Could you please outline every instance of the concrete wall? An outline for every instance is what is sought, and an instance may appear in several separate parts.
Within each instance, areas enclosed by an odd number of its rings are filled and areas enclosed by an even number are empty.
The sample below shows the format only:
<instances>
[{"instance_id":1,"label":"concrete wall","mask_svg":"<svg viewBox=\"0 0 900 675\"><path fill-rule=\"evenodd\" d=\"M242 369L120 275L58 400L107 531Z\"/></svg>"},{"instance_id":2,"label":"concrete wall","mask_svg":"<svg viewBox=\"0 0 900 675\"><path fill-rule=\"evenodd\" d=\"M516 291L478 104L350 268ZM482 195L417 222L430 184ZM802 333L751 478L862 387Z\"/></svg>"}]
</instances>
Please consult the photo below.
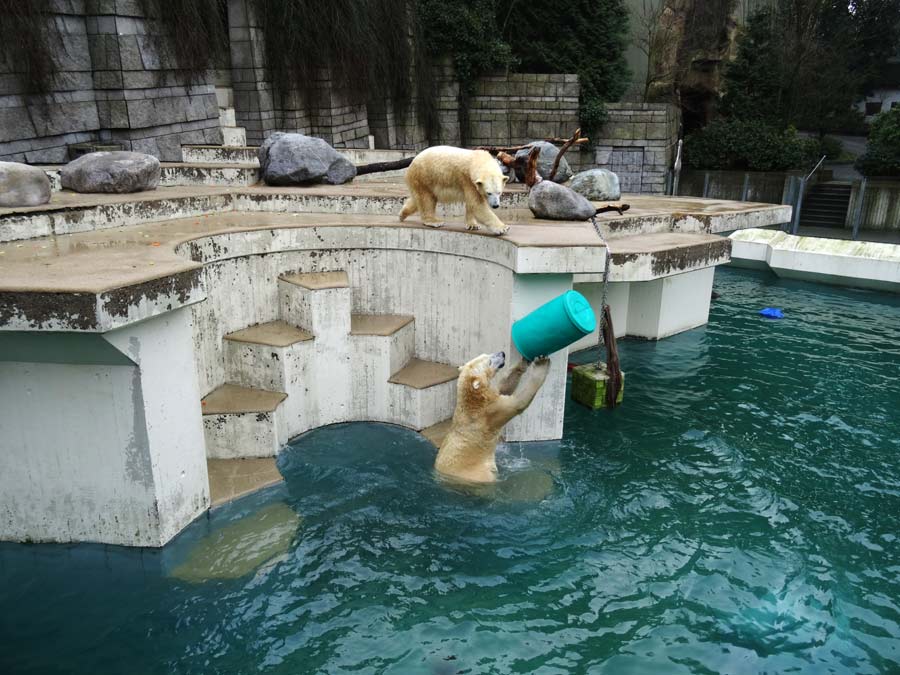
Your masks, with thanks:
<instances>
[{"instance_id":1,"label":"concrete wall","mask_svg":"<svg viewBox=\"0 0 900 675\"><path fill-rule=\"evenodd\" d=\"M120 143L124 149L152 153L167 161L179 161L181 143L215 143L222 142L213 82L190 82L184 74L176 71L174 61L159 38L161 26L143 16L141 3L134 0L74 0L51 3L54 11L49 20L61 44L53 51L60 71L54 76L51 91L45 95L27 95L16 74L16 64L0 63L0 159L36 163L59 163L68 161L68 144L91 141Z\"/></svg>"},{"instance_id":2,"label":"concrete wall","mask_svg":"<svg viewBox=\"0 0 900 675\"><path fill-rule=\"evenodd\" d=\"M596 141L595 162L598 167L610 169L619 176L622 192L659 194L664 192L667 171L674 161L674 154L677 143L680 121L678 110L669 104L625 103L611 103L607 105L609 115L608 120Z\"/></svg>"},{"instance_id":3,"label":"concrete wall","mask_svg":"<svg viewBox=\"0 0 900 675\"><path fill-rule=\"evenodd\" d=\"M860 228L865 230L900 231L900 179L881 179L873 178L867 179L860 220ZM852 227L854 218L859 206L860 182L855 180L848 209L848 218L847 227Z\"/></svg>"},{"instance_id":4,"label":"concrete wall","mask_svg":"<svg viewBox=\"0 0 900 675\"><path fill-rule=\"evenodd\" d=\"M782 204L786 195L788 178L793 174L786 172L756 172L683 170L680 175L678 196L695 196L719 199L740 200L764 203Z\"/></svg>"}]
</instances>

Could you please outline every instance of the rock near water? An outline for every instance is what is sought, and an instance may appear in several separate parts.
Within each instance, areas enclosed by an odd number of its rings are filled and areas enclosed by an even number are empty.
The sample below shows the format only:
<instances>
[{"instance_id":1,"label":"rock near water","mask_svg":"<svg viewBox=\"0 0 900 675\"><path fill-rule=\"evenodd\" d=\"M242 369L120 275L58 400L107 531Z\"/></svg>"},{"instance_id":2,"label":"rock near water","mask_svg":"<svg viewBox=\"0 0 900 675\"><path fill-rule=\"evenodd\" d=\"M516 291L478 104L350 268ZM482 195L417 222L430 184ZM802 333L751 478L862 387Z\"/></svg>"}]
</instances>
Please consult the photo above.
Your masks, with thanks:
<instances>
[{"instance_id":1,"label":"rock near water","mask_svg":"<svg viewBox=\"0 0 900 675\"><path fill-rule=\"evenodd\" d=\"M611 171L604 169L593 169L576 174L573 178L569 187L591 201L616 201L621 198L621 194L618 176Z\"/></svg>"},{"instance_id":2,"label":"rock near water","mask_svg":"<svg viewBox=\"0 0 900 675\"><path fill-rule=\"evenodd\" d=\"M544 141L536 141L516 152L515 156L517 160L516 177L521 182L525 181L524 164L532 148L536 146L541 148L537 163L537 172L543 179L548 180L555 160L559 150L554 144ZM560 161L556 175L553 180L557 183L565 183L573 174L567 161L564 156Z\"/></svg>"},{"instance_id":3,"label":"rock near water","mask_svg":"<svg viewBox=\"0 0 900 675\"><path fill-rule=\"evenodd\" d=\"M343 184L356 176L356 167L347 159L322 139L299 134L287 133L275 133L268 137L258 150L261 175L266 184L277 186L298 185L323 182L329 184Z\"/></svg>"},{"instance_id":4,"label":"rock near water","mask_svg":"<svg viewBox=\"0 0 900 675\"><path fill-rule=\"evenodd\" d=\"M130 193L156 189L160 176L160 164L157 158L149 154L123 151L97 152L86 154L74 160L61 169L60 175L62 187L81 193Z\"/></svg>"},{"instance_id":5,"label":"rock near water","mask_svg":"<svg viewBox=\"0 0 900 675\"><path fill-rule=\"evenodd\" d=\"M550 181L544 180L533 187L528 196L528 206L536 217L557 220L573 220L578 221L590 219L596 213L596 208L584 197L565 186Z\"/></svg>"},{"instance_id":6,"label":"rock near water","mask_svg":"<svg viewBox=\"0 0 900 675\"><path fill-rule=\"evenodd\" d=\"M49 202L51 195L51 187L49 179L43 170L25 164L14 162L0 162L0 207L37 206Z\"/></svg>"}]
</instances>

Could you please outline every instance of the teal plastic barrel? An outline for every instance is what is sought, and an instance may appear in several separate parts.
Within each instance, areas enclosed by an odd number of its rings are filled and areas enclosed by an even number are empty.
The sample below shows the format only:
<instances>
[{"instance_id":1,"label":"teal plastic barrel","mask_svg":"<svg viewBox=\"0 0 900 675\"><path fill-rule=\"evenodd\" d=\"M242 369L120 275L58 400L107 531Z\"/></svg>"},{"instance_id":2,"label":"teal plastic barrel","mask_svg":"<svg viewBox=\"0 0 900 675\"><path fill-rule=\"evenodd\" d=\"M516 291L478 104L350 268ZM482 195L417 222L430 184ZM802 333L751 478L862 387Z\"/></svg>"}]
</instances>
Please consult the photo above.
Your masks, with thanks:
<instances>
[{"instance_id":1,"label":"teal plastic barrel","mask_svg":"<svg viewBox=\"0 0 900 675\"><path fill-rule=\"evenodd\" d=\"M573 343L596 329L596 318L588 301L576 290L567 292L541 306L512 325L512 337L515 347L525 359L531 360L539 356L549 355Z\"/></svg>"}]
</instances>

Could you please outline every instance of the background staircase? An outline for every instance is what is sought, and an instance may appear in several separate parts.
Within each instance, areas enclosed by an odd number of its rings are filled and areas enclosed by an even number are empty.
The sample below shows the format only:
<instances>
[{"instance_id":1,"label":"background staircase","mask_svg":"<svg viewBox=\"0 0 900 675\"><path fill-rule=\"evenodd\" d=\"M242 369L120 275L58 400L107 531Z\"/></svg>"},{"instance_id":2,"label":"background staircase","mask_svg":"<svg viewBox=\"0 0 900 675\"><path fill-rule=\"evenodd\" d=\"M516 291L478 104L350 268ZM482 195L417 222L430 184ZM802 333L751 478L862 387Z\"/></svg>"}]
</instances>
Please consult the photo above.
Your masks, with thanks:
<instances>
[{"instance_id":1,"label":"background staircase","mask_svg":"<svg viewBox=\"0 0 900 675\"><path fill-rule=\"evenodd\" d=\"M851 184L831 181L815 184L802 200L799 226L839 228L844 228L851 195Z\"/></svg>"},{"instance_id":2,"label":"background staircase","mask_svg":"<svg viewBox=\"0 0 900 675\"><path fill-rule=\"evenodd\" d=\"M289 438L312 428L345 421L382 421L422 430L450 417L455 406L457 367L415 358L415 321L413 316L386 314L352 314L350 281L345 270L311 273L282 274L278 279L279 319L224 335L223 346L227 382L207 395L202 403L208 457L218 459L274 456Z\"/></svg>"}]
</instances>

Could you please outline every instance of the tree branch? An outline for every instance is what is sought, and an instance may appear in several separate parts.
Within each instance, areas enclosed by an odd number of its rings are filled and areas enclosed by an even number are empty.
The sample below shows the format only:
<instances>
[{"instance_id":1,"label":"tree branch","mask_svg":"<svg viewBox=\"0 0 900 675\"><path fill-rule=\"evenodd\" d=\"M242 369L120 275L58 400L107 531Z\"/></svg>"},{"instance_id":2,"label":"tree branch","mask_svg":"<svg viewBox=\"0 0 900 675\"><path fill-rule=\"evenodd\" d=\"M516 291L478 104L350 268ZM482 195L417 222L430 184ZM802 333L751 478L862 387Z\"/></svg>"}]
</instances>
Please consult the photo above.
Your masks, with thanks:
<instances>
[{"instance_id":1,"label":"tree branch","mask_svg":"<svg viewBox=\"0 0 900 675\"><path fill-rule=\"evenodd\" d=\"M571 137L562 147L558 152L554 160L548 179L552 181L556 174L561 160L566 151L577 141L580 135L581 129L578 128Z\"/></svg>"}]
</instances>

